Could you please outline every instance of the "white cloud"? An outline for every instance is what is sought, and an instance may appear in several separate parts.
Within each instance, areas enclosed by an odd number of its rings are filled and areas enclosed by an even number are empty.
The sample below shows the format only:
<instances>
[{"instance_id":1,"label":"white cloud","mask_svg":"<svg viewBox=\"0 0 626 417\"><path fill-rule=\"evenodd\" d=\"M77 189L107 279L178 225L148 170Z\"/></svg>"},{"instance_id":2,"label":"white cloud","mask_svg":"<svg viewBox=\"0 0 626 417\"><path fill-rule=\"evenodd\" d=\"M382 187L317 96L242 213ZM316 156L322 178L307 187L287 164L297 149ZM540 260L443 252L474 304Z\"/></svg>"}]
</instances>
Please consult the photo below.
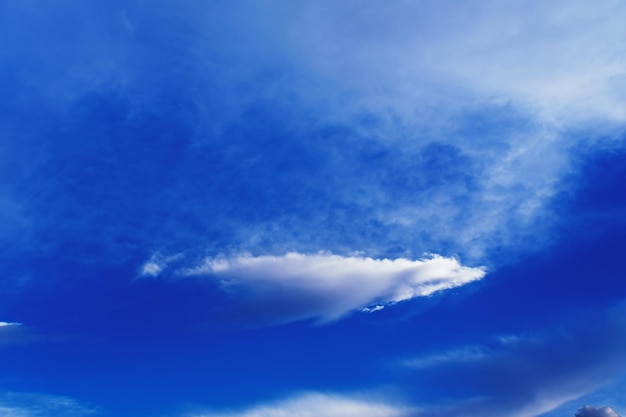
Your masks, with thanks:
<instances>
[{"instance_id":1,"label":"white cloud","mask_svg":"<svg viewBox=\"0 0 626 417\"><path fill-rule=\"evenodd\" d=\"M0 321L0 328L5 327L10 327L21 326L21 323L11 322L6 322Z\"/></svg>"},{"instance_id":2,"label":"white cloud","mask_svg":"<svg viewBox=\"0 0 626 417\"><path fill-rule=\"evenodd\" d=\"M142 267L140 272L142 276L158 276L162 270L163 266L155 262L150 261L145 263Z\"/></svg>"},{"instance_id":3,"label":"white cloud","mask_svg":"<svg viewBox=\"0 0 626 417\"><path fill-rule=\"evenodd\" d=\"M367 313L372 313L383 310L385 306L381 305L376 305L372 307L365 307L360 310Z\"/></svg>"},{"instance_id":4,"label":"white cloud","mask_svg":"<svg viewBox=\"0 0 626 417\"><path fill-rule=\"evenodd\" d=\"M253 311L254 315L267 314L270 321L285 322L309 318L317 318L324 321L337 319L352 311L370 307L375 311L381 307L418 297L428 296L436 292L460 286L484 277L486 270L482 267L471 268L461 265L457 259L434 256L424 260L394 259L375 259L367 257L343 256L325 253L313 254L289 253L282 256L256 256L245 255L227 258L207 258L201 266L181 271L184 275L208 275L218 280L224 290L241 300L246 310Z\"/></svg>"},{"instance_id":5,"label":"white cloud","mask_svg":"<svg viewBox=\"0 0 626 417\"><path fill-rule=\"evenodd\" d=\"M312 393L268 405L262 405L239 412L225 413L206 413L193 415L195 417L364 417L409 417L411 410L397 405L392 405L387 403L342 396Z\"/></svg>"}]
</instances>

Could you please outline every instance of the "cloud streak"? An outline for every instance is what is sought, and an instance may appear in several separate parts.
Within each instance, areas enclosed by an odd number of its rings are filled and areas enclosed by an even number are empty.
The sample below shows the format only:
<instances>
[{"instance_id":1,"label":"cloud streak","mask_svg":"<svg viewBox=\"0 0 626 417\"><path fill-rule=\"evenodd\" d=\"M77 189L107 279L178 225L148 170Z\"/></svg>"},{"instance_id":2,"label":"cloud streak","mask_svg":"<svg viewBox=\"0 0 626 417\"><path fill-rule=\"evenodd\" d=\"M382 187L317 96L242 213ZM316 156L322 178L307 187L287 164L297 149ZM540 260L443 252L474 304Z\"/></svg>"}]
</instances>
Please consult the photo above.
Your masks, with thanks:
<instances>
[{"instance_id":1,"label":"cloud streak","mask_svg":"<svg viewBox=\"0 0 626 417\"><path fill-rule=\"evenodd\" d=\"M459 348L411 359L404 362L405 366L414 369L430 368L444 364L457 363L464 363L483 360L487 358L491 352L490 350L482 346L467 346L469 347Z\"/></svg>"},{"instance_id":2,"label":"cloud streak","mask_svg":"<svg viewBox=\"0 0 626 417\"><path fill-rule=\"evenodd\" d=\"M219 258L209 258L197 267L180 271L185 276L206 276L218 281L222 289L234 298L240 313L257 317L265 315L272 322L285 322L313 318L323 321L335 320L358 309L378 310L383 306L430 295L436 292L458 287L483 278L486 272L482 267L473 268L461 265L457 259L434 256L424 260L394 259L377 259L359 256L341 256L327 253L303 254L294 252L279 256L253 256L247 255Z\"/></svg>"}]
</instances>

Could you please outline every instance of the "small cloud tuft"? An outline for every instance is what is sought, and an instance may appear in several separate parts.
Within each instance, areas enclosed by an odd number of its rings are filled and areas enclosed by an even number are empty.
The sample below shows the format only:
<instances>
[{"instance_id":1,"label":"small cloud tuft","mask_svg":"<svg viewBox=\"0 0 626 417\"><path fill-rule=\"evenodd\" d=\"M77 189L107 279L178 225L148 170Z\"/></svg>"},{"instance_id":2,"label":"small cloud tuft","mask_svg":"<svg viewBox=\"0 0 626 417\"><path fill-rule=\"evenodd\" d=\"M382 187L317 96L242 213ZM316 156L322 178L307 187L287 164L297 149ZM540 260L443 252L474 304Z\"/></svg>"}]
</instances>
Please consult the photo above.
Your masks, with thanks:
<instances>
[{"instance_id":1,"label":"small cloud tuft","mask_svg":"<svg viewBox=\"0 0 626 417\"><path fill-rule=\"evenodd\" d=\"M598 407L586 405L580 409L575 413L574 417L620 417L615 410L608 406L602 407Z\"/></svg>"},{"instance_id":2,"label":"small cloud tuft","mask_svg":"<svg viewBox=\"0 0 626 417\"><path fill-rule=\"evenodd\" d=\"M148 261L144 263L140 269L139 275L143 277L156 277L160 275L163 271L170 263L176 261L184 256L181 254L177 254L170 256L164 256L159 253L154 253Z\"/></svg>"}]
</instances>

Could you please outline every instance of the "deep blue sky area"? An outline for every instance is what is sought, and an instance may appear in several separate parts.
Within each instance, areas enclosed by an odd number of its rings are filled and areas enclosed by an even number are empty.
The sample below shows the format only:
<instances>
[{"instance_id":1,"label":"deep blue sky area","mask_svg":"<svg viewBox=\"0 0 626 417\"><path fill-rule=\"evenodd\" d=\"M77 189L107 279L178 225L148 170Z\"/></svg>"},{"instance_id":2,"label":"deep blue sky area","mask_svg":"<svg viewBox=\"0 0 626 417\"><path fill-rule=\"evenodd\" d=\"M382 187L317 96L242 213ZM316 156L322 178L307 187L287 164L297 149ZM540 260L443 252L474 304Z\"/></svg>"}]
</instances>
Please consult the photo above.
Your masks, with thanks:
<instances>
[{"instance_id":1,"label":"deep blue sky area","mask_svg":"<svg viewBox=\"0 0 626 417\"><path fill-rule=\"evenodd\" d=\"M0 4L0 417L574 417L617 417L626 413L623 394L626 383L626 193L625 6L617 1L529 3L334 1L61 1L51 4L27 0Z\"/></svg>"}]
</instances>

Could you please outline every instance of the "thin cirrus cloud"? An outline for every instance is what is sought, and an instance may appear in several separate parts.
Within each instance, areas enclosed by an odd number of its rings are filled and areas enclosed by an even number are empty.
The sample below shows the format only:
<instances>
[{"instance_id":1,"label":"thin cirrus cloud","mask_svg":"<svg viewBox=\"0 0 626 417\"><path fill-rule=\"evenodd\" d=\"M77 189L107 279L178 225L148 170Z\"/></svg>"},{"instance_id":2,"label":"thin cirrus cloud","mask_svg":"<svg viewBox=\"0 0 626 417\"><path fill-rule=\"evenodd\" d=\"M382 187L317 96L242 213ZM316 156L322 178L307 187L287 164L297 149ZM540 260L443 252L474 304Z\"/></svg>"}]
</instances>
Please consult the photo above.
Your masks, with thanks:
<instances>
[{"instance_id":1,"label":"thin cirrus cloud","mask_svg":"<svg viewBox=\"0 0 626 417\"><path fill-rule=\"evenodd\" d=\"M209 258L197 267L179 270L180 274L188 276L206 276L217 281L223 290L235 299L231 307L235 310L233 314L260 318L270 323L280 323L312 318L324 322L338 319L353 311L376 312L385 306L419 297L429 296L436 292L461 286L485 277L485 268L463 266L457 259L434 256L424 260L394 259L377 259L355 256L342 256L326 253L312 254L288 253L282 256L256 256L244 255L227 258Z\"/></svg>"},{"instance_id":2,"label":"thin cirrus cloud","mask_svg":"<svg viewBox=\"0 0 626 417\"><path fill-rule=\"evenodd\" d=\"M192 415L195 417L281 417L285 416L296 417L359 417L363 416L374 417L409 417L413 415L410 408L383 402L379 402L353 397L315 393L309 393L267 405L260 405L240 412L226 413L205 413Z\"/></svg>"}]
</instances>

